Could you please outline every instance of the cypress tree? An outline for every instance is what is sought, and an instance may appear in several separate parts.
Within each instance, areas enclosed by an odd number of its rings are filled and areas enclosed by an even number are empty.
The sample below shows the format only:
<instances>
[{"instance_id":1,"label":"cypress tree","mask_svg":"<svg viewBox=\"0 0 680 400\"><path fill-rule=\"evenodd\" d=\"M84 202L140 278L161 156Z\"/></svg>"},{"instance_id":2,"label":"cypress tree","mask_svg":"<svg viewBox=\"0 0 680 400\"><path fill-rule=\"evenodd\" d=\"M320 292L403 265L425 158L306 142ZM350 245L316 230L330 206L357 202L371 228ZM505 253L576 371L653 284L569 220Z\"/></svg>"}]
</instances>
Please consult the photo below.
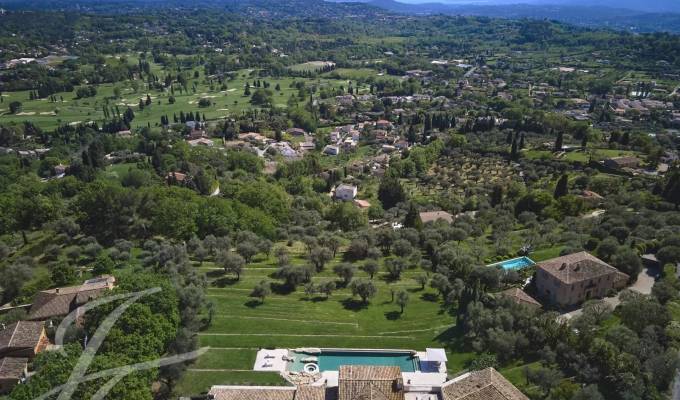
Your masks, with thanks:
<instances>
[{"instance_id":1,"label":"cypress tree","mask_svg":"<svg viewBox=\"0 0 680 400\"><path fill-rule=\"evenodd\" d=\"M421 231L423 227L423 223L421 219L418 211L412 201L409 206L409 209L405 217L404 226L411 228L414 228Z\"/></svg>"},{"instance_id":2,"label":"cypress tree","mask_svg":"<svg viewBox=\"0 0 680 400\"><path fill-rule=\"evenodd\" d=\"M569 175L565 174L560 177L560 178L557 183L554 194L554 198L557 199L564 196L568 194L568 176Z\"/></svg>"},{"instance_id":3,"label":"cypress tree","mask_svg":"<svg viewBox=\"0 0 680 400\"><path fill-rule=\"evenodd\" d=\"M563 146L563 132L561 131L559 131L555 143L555 151L561 151Z\"/></svg>"}]
</instances>

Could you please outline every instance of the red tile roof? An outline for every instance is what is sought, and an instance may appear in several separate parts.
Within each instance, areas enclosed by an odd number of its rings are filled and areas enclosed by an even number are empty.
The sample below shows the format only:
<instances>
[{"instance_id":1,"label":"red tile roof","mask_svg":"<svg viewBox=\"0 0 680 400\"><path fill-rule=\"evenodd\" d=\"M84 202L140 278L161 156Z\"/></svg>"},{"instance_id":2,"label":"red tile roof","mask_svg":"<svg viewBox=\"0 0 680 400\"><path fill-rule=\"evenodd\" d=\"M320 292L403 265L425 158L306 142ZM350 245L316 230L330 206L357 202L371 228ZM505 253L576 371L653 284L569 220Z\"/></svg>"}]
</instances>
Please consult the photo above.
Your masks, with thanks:
<instances>
[{"instance_id":1,"label":"red tile roof","mask_svg":"<svg viewBox=\"0 0 680 400\"><path fill-rule=\"evenodd\" d=\"M472 372L454 379L444 384L441 390L443 400L530 400L526 396L515 387L493 368L488 368L483 370Z\"/></svg>"},{"instance_id":2,"label":"red tile roof","mask_svg":"<svg viewBox=\"0 0 680 400\"><path fill-rule=\"evenodd\" d=\"M579 252L555 258L539 263L537 267L553 276L563 283L568 284L579 282L611 274L620 274L625 275L612 266L592 255L586 252Z\"/></svg>"}]
</instances>

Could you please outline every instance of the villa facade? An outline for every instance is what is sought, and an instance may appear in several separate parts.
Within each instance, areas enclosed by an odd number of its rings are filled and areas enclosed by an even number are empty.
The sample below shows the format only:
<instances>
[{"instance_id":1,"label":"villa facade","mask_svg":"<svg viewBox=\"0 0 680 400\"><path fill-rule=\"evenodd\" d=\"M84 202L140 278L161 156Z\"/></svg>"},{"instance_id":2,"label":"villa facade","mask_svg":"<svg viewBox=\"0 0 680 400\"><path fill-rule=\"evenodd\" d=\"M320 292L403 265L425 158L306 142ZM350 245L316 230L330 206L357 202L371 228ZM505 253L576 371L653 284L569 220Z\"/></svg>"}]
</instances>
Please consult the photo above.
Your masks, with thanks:
<instances>
[{"instance_id":1,"label":"villa facade","mask_svg":"<svg viewBox=\"0 0 680 400\"><path fill-rule=\"evenodd\" d=\"M626 284L629 278L626 274L619 271L614 267L586 252L580 252L559 257L542 262L537 265L536 278L536 287L540 297L560 307L567 307L577 305L590 299L603 298L612 290L622 289Z\"/></svg>"}]
</instances>

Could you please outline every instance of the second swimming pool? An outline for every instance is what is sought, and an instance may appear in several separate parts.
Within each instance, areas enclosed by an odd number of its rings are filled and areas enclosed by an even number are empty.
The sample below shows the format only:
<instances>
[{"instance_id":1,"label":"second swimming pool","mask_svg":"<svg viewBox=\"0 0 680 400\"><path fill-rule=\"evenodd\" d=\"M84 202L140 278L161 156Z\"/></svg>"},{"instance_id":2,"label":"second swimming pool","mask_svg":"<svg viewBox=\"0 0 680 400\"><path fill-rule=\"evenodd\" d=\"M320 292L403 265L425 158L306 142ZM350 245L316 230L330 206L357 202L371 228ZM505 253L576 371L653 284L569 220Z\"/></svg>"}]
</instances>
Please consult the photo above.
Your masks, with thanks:
<instances>
[{"instance_id":1,"label":"second swimming pool","mask_svg":"<svg viewBox=\"0 0 680 400\"><path fill-rule=\"evenodd\" d=\"M415 372L420 370L419 358L408 351L398 352L400 351L359 351L323 350L320 354L313 355L293 352L292 356L295 360L288 370L295 371L304 371L304 366L310 362L303 362L313 358L317 359L316 363L319 371L338 371L342 365L367 365L390 366L397 366L401 368L402 372Z\"/></svg>"},{"instance_id":2,"label":"second swimming pool","mask_svg":"<svg viewBox=\"0 0 680 400\"><path fill-rule=\"evenodd\" d=\"M501 266L505 270L516 270L535 265L535 262L528 257L524 256L525 257L520 257L488 265L488 266L492 267L497 266Z\"/></svg>"}]
</instances>

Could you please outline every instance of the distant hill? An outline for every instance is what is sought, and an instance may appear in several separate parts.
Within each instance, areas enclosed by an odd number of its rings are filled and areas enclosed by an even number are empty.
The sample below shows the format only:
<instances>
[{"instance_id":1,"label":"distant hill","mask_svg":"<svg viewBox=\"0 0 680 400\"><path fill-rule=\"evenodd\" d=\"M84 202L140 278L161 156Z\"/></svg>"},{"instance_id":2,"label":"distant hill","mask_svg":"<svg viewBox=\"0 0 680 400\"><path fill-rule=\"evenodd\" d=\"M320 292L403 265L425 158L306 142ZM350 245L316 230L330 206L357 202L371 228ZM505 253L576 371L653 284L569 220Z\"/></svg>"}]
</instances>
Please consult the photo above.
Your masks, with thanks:
<instances>
[{"instance_id":1,"label":"distant hill","mask_svg":"<svg viewBox=\"0 0 680 400\"><path fill-rule=\"evenodd\" d=\"M425 0L403 0L409 3L392 0L366 0L366 4L396 13L415 15L445 14L454 15L484 16L498 18L521 19L525 18L554 20L587 27L604 27L635 32L652 32L663 31L680 33L680 0L666 0L644 2L637 0L603 0L594 5L592 0L523 0L521 4L510 4L521 0L487 0L483 4L471 3L475 0L440 0L440 2L429 2ZM638 8L628 8L629 4ZM668 10L677 10L676 14Z\"/></svg>"},{"instance_id":2,"label":"distant hill","mask_svg":"<svg viewBox=\"0 0 680 400\"><path fill-rule=\"evenodd\" d=\"M556 5L566 7L602 7L624 9L653 13L664 12L675 12L680 13L680 1L676 0L650 0L646 1L640 0L435 0L442 5L467 6L503 6L514 5L547 6ZM432 0L402 0L401 3L416 4L426 4L431 7ZM370 2L370 0L349 0L352 1L359 1Z\"/></svg>"},{"instance_id":3,"label":"distant hill","mask_svg":"<svg viewBox=\"0 0 680 400\"><path fill-rule=\"evenodd\" d=\"M246 14L253 14L263 18L299 17L320 18L340 18L350 16L364 16L368 17L385 13L386 8L373 7L365 1L355 2L330 2L322 0L80 0L76 1L68 0L0 0L0 8L5 8L9 10L77 10L83 12L106 13L132 13L147 9L217 9L230 12Z\"/></svg>"},{"instance_id":4,"label":"distant hill","mask_svg":"<svg viewBox=\"0 0 680 400\"><path fill-rule=\"evenodd\" d=\"M128 13L150 8L184 9L211 8L263 18L278 18L293 17L316 18L374 17L389 13L412 15L432 15L436 14L451 15L482 16L497 18L553 20L586 27L603 27L634 32L665 32L680 33L680 0L464 0L252 0L39 0L0 0L0 7L8 9L71 10L100 13Z\"/></svg>"},{"instance_id":5,"label":"distant hill","mask_svg":"<svg viewBox=\"0 0 680 400\"><path fill-rule=\"evenodd\" d=\"M649 12L653 13L666 12L671 12L680 13L680 1L676 0L650 0L646 1L642 0L540 0L538 4L560 4L565 5L590 7L595 6L615 8L623 8L632 10Z\"/></svg>"}]
</instances>

